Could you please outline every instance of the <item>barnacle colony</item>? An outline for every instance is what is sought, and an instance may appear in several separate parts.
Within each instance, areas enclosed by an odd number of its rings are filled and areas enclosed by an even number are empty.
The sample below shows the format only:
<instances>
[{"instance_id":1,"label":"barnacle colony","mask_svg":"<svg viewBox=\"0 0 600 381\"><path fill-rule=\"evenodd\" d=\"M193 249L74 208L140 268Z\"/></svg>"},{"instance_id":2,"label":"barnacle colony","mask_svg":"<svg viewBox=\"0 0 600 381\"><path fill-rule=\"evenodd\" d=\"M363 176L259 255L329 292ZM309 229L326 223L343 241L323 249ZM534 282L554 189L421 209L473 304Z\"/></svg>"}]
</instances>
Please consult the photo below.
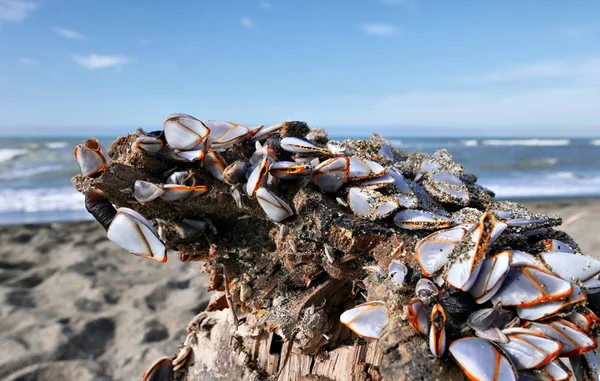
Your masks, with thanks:
<instances>
[{"instance_id":1,"label":"barnacle colony","mask_svg":"<svg viewBox=\"0 0 600 381\"><path fill-rule=\"evenodd\" d=\"M562 223L559 217L534 214L514 203L498 201L443 150L431 155L405 153L392 148L384 139L329 141L323 130L310 130L304 122L293 122L249 128L232 122L203 121L181 113L166 118L163 131L140 131L116 141L108 154L94 138L75 148L75 155L84 175L73 179L78 189L86 195L86 208L106 227L109 239L133 254L164 262L168 252L178 252L182 261L200 260L210 279L209 289L224 292L206 310L230 308L235 316L253 316L239 323L266 330L290 342L300 353L313 355L359 338L378 340L382 355L370 372L389 379L446 379L440 370L452 359L470 380L566 380L573 376L580 380L598 380L597 322L600 261L580 253L574 240L554 228ZM142 378L147 381L167 381L184 370L196 338L192 331L175 356L158 359ZM414 355L398 366L406 352ZM340 322L351 330L340 329Z\"/></svg>"}]
</instances>

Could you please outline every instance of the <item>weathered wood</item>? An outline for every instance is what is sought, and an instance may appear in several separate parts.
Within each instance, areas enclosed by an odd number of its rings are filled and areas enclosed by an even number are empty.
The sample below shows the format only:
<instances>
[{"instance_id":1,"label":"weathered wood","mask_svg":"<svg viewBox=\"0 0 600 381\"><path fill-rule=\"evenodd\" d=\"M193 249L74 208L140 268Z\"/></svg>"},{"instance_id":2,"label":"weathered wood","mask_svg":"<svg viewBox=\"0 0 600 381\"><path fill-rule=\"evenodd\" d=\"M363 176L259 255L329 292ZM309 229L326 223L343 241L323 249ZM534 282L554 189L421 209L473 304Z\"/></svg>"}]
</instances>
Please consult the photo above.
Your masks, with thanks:
<instances>
[{"instance_id":1,"label":"weathered wood","mask_svg":"<svg viewBox=\"0 0 600 381\"><path fill-rule=\"evenodd\" d=\"M198 341L193 347L194 358L189 360L185 381L233 379L245 380L260 379L273 379L279 373L279 380L301 381L306 380L329 380L338 381L361 380L383 380L377 369L382 359L382 353L376 341L363 342L358 340L352 345L342 346L313 356L295 352L293 348L286 363L284 360L289 351L290 341L286 342L282 345L274 344L278 339L277 335L264 330L248 331L234 326L230 315L225 311L203 314L201 318L190 329L197 332ZM207 329L198 328L207 319L214 319L216 324Z\"/></svg>"},{"instance_id":2,"label":"weathered wood","mask_svg":"<svg viewBox=\"0 0 600 381\"><path fill-rule=\"evenodd\" d=\"M184 163L133 151L130 147L135 134L115 141L110 152L113 162L106 171L94 178L76 176L73 181L77 189L84 193L90 189L101 190L113 204L134 209L161 226L166 236L167 248L178 251L183 261L202 260L201 270L210 276L209 290L225 291L225 283L240 326L234 326L232 313L224 297L215 299L191 328L198 338L185 374L186 381L275 379L279 373L279 380L435 380L461 381L467 379L453 363L433 359L424 340L409 325L403 308L414 294L414 285L422 275L411 254L418 240L429 233L394 229L393 224L368 221L358 218L331 197L311 187L282 188L280 196L294 209L295 219L288 224L287 233L281 234L278 226L267 220L256 202L246 199L244 207L240 210L230 195L230 187L216 180L197 163ZM174 202L156 200L142 206L133 197L133 185L137 179L162 183L175 169L189 170L196 184L208 185L210 191L203 196ZM393 314L379 341L366 341L358 338L339 322L340 313L365 300L383 300ZM392 259L402 259L409 268L406 288L389 280L374 279L362 267L377 262L385 269ZM181 237L173 223L185 218L207 221L211 227L194 236ZM251 149L239 147L223 154L228 162L251 156ZM252 295L242 302L239 295L242 285L252 290ZM458 334L450 315L448 333L450 340ZM325 243L334 248L330 259L324 252ZM377 145L371 141L365 149L377 153Z\"/></svg>"}]
</instances>

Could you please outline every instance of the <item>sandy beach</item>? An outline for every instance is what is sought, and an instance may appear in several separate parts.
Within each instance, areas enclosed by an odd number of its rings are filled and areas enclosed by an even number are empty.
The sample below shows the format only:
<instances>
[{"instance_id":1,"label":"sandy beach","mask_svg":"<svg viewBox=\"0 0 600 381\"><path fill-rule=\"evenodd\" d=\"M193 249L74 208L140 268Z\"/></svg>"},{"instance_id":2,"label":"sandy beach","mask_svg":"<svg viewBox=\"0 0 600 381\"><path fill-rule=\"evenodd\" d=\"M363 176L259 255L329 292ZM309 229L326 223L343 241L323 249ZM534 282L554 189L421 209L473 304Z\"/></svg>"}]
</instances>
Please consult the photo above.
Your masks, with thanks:
<instances>
[{"instance_id":1,"label":"sandy beach","mask_svg":"<svg viewBox=\"0 0 600 381\"><path fill-rule=\"evenodd\" d=\"M3 380L55 380L100 381L140 379L147 366L160 356L173 354L184 338L187 323L208 304L209 295L205 292L206 278L201 275L196 263L182 263L174 256L165 265L133 256L121 250L106 239L104 230L95 222L8 226L0 227L0 375ZM600 228L600 199L592 198L521 200L531 211L561 215L565 222L565 230L576 239L584 253L600 256L600 236L596 233Z\"/></svg>"}]
</instances>

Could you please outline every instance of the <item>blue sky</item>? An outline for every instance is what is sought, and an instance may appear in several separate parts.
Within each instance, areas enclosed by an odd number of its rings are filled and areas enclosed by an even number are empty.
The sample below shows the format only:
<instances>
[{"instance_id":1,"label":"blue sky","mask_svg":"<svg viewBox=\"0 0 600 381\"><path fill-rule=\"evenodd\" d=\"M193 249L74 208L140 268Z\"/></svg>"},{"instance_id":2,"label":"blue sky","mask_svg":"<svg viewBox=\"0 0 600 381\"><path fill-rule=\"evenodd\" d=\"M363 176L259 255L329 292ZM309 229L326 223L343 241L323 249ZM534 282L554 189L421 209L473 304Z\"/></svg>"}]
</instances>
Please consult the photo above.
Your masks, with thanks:
<instances>
[{"instance_id":1,"label":"blue sky","mask_svg":"<svg viewBox=\"0 0 600 381\"><path fill-rule=\"evenodd\" d=\"M99 135L124 134L139 126L149 129L160 128L165 117L174 112L185 112L202 119L226 119L250 125L300 118L312 126L329 128L333 133L368 134L373 130L396 135L459 135L600 136L600 1L547 1L321 0L200 0L196 1L128 0L0 0L0 135L55 134Z\"/></svg>"}]
</instances>

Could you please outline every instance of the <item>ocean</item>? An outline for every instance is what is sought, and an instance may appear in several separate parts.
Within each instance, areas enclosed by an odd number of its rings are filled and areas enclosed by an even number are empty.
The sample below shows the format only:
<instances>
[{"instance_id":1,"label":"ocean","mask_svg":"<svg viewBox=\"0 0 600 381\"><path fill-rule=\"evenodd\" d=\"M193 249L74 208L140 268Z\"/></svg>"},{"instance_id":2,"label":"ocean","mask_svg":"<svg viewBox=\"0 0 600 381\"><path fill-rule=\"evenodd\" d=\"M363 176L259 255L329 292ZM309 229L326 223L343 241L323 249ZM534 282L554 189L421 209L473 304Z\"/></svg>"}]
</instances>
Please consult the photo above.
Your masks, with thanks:
<instances>
[{"instance_id":1,"label":"ocean","mask_svg":"<svg viewBox=\"0 0 600 381\"><path fill-rule=\"evenodd\" d=\"M455 138L388 138L399 149L410 152L419 151L431 153L440 148L447 148L456 161L464 166L467 172L477 174L480 184L496 192L498 199L579 196L600 196L600 139L591 139ZM0 224L11 224L68 221L90 219L83 206L83 197L74 190L70 180L79 170L73 155L73 148L87 138L81 137L57 138L0 138ZM108 150L114 137L99 139ZM330 136L336 140L342 137Z\"/></svg>"}]
</instances>

